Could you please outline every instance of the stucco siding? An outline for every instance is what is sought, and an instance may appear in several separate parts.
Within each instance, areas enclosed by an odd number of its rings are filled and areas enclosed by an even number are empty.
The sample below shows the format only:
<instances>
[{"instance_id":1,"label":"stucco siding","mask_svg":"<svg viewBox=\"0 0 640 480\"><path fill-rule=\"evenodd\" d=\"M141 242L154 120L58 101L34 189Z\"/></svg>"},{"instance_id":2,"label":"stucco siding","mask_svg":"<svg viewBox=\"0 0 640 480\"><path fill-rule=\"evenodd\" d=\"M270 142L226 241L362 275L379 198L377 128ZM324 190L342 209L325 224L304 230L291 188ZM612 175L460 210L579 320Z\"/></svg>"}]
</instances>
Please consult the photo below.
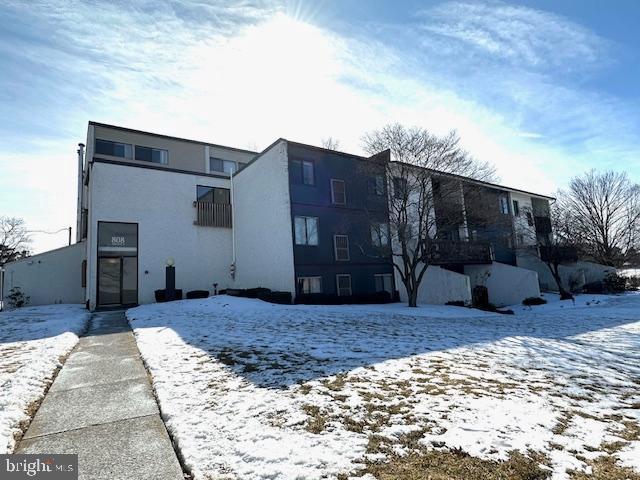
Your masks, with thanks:
<instances>
[{"instance_id":1,"label":"stucco siding","mask_svg":"<svg viewBox=\"0 0 640 480\"><path fill-rule=\"evenodd\" d=\"M537 272L496 262L489 265L466 265L464 269L465 273L470 278L472 290L477 285L487 286L488 291L489 301L497 306L502 306L522 303L521 302L526 298L540 295L540 291Z\"/></svg>"},{"instance_id":2,"label":"stucco siding","mask_svg":"<svg viewBox=\"0 0 640 480\"><path fill-rule=\"evenodd\" d=\"M242 172L233 179L233 192L235 227L236 269L235 287L242 288L263 287L295 293L291 212L288 179L288 161L286 141L282 140L275 144Z\"/></svg>"},{"instance_id":3,"label":"stucco siding","mask_svg":"<svg viewBox=\"0 0 640 480\"><path fill-rule=\"evenodd\" d=\"M592 262L582 261L577 262L564 265L560 265L559 270L561 280L565 289L576 292L581 290L585 284L600 281L604 279L608 273L617 271L614 267L604 265ZM558 292L558 286L547 265L536 256L528 253L522 253L518 255L518 266L538 272L540 288L546 291Z\"/></svg>"},{"instance_id":4,"label":"stucco siding","mask_svg":"<svg viewBox=\"0 0 640 480\"><path fill-rule=\"evenodd\" d=\"M467 304L471 304L471 294L470 281L468 276L453 272L437 266L429 266L424 276L419 288L418 299L418 304L444 304L451 301L462 301ZM399 274L396 269L395 276L396 288L398 291L402 302L408 302L408 296L404 285Z\"/></svg>"},{"instance_id":5,"label":"stucco siding","mask_svg":"<svg viewBox=\"0 0 640 480\"><path fill-rule=\"evenodd\" d=\"M7 296L12 288L19 287L25 295L30 297L29 305L43 305L59 303L84 303L84 289L82 285L82 263L85 258L86 242L81 242L73 245L36 255L5 265L5 282L4 295Z\"/></svg>"},{"instance_id":6,"label":"stucco siding","mask_svg":"<svg viewBox=\"0 0 640 480\"><path fill-rule=\"evenodd\" d=\"M232 257L232 229L195 226L196 211L193 206L196 196L196 185L230 188L230 180L195 175L174 173L120 165L96 163L93 167L91 181L91 210L89 236L90 278L90 295L93 308L96 300L96 275L97 227L99 221L114 222L129 222L138 224L138 303L154 302L154 290L165 288L165 267L167 258L174 258L176 269L176 287L184 291L195 290L213 290L213 284L217 283L219 288L229 287L231 280L229 269Z\"/></svg>"}]
</instances>

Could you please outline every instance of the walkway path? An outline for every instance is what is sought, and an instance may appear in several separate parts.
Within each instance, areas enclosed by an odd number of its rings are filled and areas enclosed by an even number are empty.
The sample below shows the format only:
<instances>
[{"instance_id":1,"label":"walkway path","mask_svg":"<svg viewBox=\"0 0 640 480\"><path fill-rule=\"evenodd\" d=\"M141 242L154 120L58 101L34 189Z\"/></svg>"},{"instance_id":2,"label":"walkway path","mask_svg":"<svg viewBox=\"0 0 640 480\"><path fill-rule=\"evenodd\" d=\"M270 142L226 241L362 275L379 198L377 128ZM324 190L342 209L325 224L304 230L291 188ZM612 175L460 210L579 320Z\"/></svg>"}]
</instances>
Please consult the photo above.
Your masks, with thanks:
<instances>
[{"instance_id":1,"label":"walkway path","mask_svg":"<svg viewBox=\"0 0 640 480\"><path fill-rule=\"evenodd\" d=\"M122 312L102 312L93 315L88 333L82 337L60 371L17 449L15 453L77 453L79 457L79 479L95 480L144 479L183 480L182 471L163 423L132 332Z\"/></svg>"}]
</instances>

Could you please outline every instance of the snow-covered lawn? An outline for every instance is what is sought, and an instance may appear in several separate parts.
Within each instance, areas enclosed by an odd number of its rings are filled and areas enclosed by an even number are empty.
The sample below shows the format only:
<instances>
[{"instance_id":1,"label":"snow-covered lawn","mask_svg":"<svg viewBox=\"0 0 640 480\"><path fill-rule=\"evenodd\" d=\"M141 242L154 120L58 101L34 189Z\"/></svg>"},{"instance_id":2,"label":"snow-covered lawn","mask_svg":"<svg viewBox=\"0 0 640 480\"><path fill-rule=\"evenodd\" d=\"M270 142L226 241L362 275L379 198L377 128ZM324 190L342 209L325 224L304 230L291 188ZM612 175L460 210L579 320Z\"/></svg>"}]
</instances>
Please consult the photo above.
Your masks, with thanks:
<instances>
[{"instance_id":1,"label":"snow-covered lawn","mask_svg":"<svg viewBox=\"0 0 640 480\"><path fill-rule=\"evenodd\" d=\"M78 335L84 328L89 317L87 310L81 305L49 305L51 306L29 307L0 313L0 454L11 453L15 445L15 439L34 412L30 411L35 403L41 399L63 357L74 347L78 340Z\"/></svg>"},{"instance_id":2,"label":"snow-covered lawn","mask_svg":"<svg viewBox=\"0 0 640 480\"><path fill-rule=\"evenodd\" d=\"M488 473L508 465L505 478L570 478L569 469L589 473L612 467L625 475L637 475L623 466L640 470L640 294L619 296L579 296L574 303L547 294L550 304L531 308L515 306L516 316L491 314L458 307L428 306L412 310L401 305L333 306L283 306L227 296L138 307L127 312L143 356L151 372L165 422L195 478L273 479L371 477L393 464L390 478L405 478L398 473L432 454L482 462ZM517 475L509 462L519 458L531 462L537 476ZM474 457L459 455L457 447ZM459 478L444 474L433 478Z\"/></svg>"}]
</instances>

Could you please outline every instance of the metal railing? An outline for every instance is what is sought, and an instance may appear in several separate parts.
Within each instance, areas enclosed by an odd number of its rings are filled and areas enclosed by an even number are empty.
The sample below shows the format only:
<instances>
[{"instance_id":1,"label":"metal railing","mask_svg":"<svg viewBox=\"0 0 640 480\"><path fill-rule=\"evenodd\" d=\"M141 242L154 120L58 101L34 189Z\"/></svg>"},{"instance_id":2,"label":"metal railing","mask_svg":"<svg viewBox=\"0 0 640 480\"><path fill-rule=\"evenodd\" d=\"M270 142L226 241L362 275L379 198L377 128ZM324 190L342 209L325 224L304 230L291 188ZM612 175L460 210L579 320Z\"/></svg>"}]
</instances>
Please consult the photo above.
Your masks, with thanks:
<instances>
[{"instance_id":1,"label":"metal railing","mask_svg":"<svg viewBox=\"0 0 640 480\"><path fill-rule=\"evenodd\" d=\"M194 201L193 205L196 209L196 219L193 224L200 226L231 228L232 226L232 213L230 204L223 204L208 202Z\"/></svg>"},{"instance_id":2,"label":"metal railing","mask_svg":"<svg viewBox=\"0 0 640 480\"><path fill-rule=\"evenodd\" d=\"M485 264L492 263L493 259L493 252L490 244L483 242L461 241L437 240L430 243L428 262L435 265L452 264Z\"/></svg>"}]
</instances>

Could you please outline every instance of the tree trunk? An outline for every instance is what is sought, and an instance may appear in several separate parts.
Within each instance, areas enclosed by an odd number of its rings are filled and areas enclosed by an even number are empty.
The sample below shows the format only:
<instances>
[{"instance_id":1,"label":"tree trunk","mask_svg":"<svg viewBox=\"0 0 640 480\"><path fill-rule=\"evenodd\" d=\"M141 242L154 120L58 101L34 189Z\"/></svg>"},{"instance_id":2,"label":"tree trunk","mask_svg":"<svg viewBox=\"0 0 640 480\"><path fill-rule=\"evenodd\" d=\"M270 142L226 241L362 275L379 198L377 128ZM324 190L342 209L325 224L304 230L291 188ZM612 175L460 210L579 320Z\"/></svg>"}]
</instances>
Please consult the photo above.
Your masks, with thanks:
<instances>
[{"instance_id":1,"label":"tree trunk","mask_svg":"<svg viewBox=\"0 0 640 480\"><path fill-rule=\"evenodd\" d=\"M414 288L412 292L409 294L408 305L410 307L417 307L418 288Z\"/></svg>"},{"instance_id":2,"label":"tree trunk","mask_svg":"<svg viewBox=\"0 0 640 480\"><path fill-rule=\"evenodd\" d=\"M573 295L569 292L564 289L562 282L561 276L559 272L559 265L548 265L554 279L558 287L561 300L572 299Z\"/></svg>"}]
</instances>

